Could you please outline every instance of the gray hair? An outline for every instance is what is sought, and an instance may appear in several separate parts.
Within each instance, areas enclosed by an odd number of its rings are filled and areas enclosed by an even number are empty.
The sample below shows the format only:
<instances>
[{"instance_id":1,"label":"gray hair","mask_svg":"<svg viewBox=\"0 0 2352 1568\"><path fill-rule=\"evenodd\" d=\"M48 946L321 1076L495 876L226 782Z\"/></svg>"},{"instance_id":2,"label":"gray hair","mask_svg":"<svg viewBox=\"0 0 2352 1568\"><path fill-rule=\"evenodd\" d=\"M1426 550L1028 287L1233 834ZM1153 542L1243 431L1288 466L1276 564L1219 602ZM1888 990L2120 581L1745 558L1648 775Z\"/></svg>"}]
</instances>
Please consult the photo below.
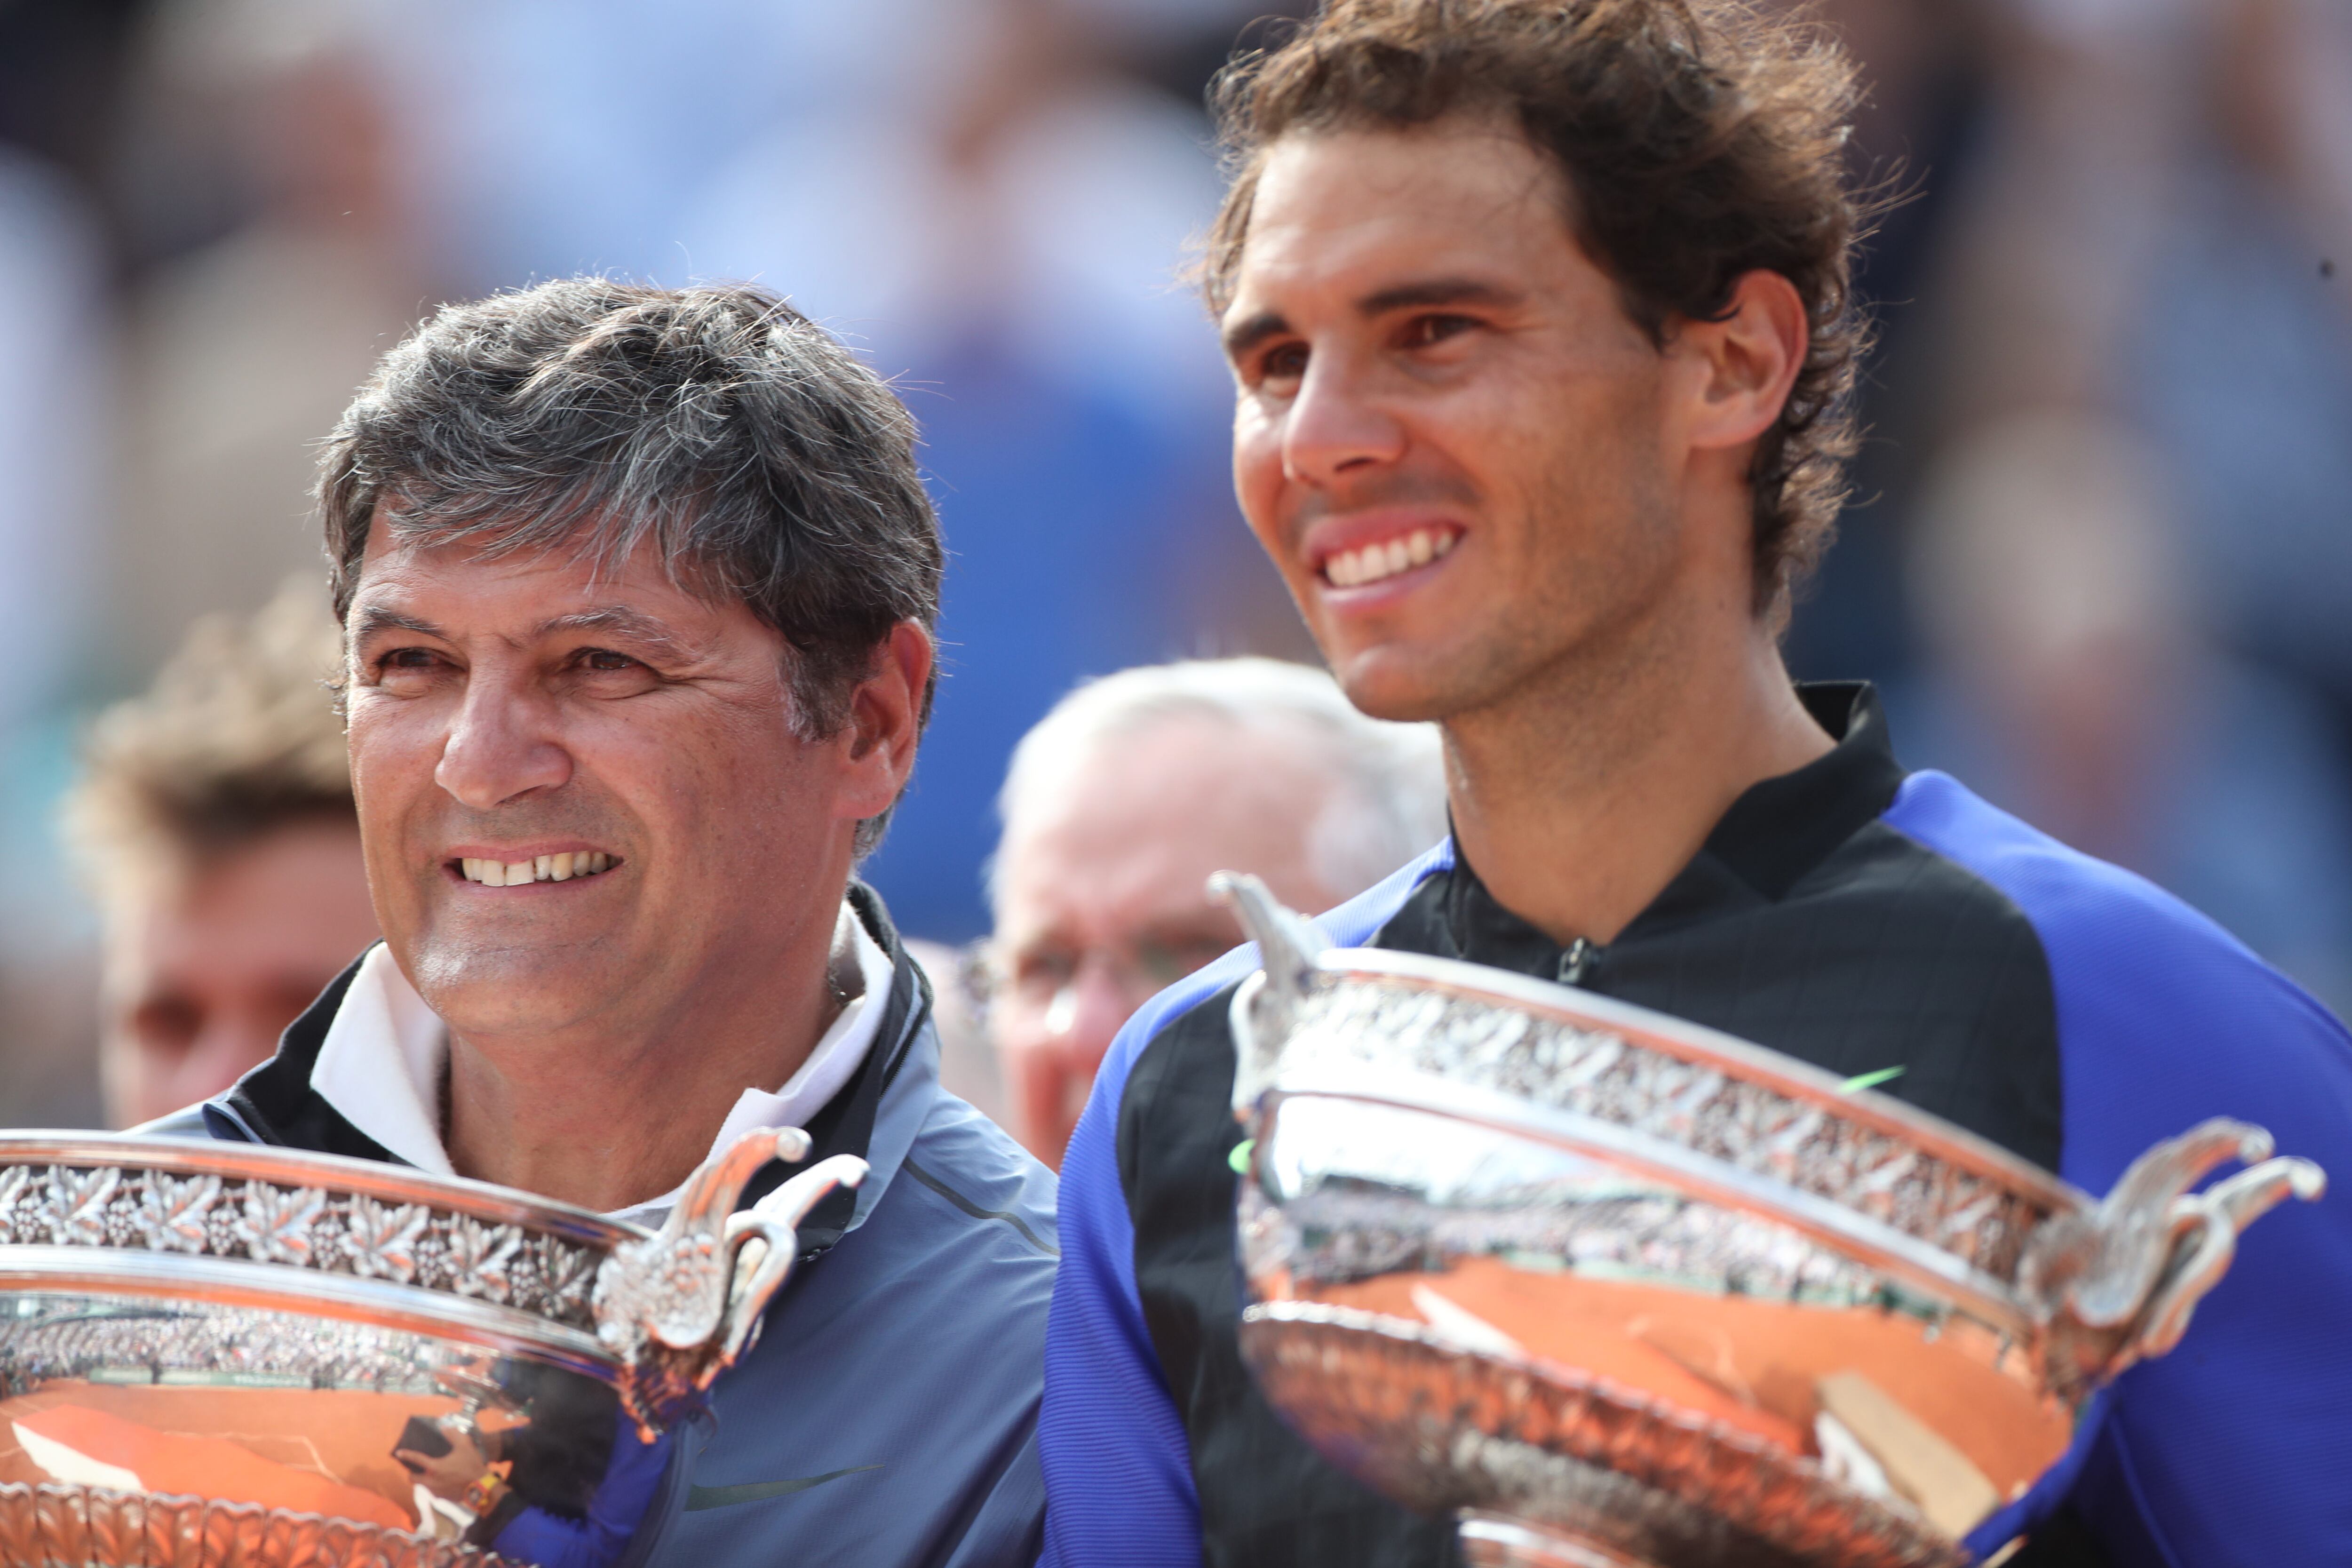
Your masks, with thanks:
<instances>
[{"instance_id":1,"label":"gray hair","mask_svg":"<svg viewBox=\"0 0 2352 1568\"><path fill-rule=\"evenodd\" d=\"M775 296L745 284L666 289L590 277L558 280L442 310L385 356L324 446L319 490L336 615L347 616L373 521L411 547L462 543L492 555L562 547L610 563L649 542L676 578L708 595L739 599L786 638L795 731L811 740L835 734L847 721L850 696L898 623L936 624L941 570L940 531L913 460L913 420L890 389L839 343ZM859 854L878 844L888 811L858 826ZM933 689L925 689L919 719L928 721Z\"/></svg>"},{"instance_id":2,"label":"gray hair","mask_svg":"<svg viewBox=\"0 0 2352 1568\"><path fill-rule=\"evenodd\" d=\"M1018 742L997 803L1007 837L1037 790L1078 767L1105 742L1176 719L1207 717L1249 731L1304 742L1323 759L1337 787L1328 806L1308 832L1307 863L1327 887L1344 899L1369 888L1441 839L1448 830L1441 740L1434 725L1377 721L1356 710L1329 674L1306 666L1256 656L1137 667L1084 683L1066 695ZM1001 894L996 862L989 869L992 901Z\"/></svg>"}]
</instances>

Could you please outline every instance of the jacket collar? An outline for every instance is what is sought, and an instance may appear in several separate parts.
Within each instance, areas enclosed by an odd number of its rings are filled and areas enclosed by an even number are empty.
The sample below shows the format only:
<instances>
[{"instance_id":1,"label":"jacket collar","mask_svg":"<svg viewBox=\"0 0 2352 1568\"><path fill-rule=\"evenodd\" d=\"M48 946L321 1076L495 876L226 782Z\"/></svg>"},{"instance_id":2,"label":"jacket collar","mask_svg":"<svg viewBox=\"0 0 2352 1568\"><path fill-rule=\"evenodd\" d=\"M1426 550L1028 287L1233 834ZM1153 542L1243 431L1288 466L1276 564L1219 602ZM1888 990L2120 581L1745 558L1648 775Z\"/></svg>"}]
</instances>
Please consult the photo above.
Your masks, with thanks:
<instances>
[{"instance_id":1,"label":"jacket collar","mask_svg":"<svg viewBox=\"0 0 2352 1568\"><path fill-rule=\"evenodd\" d=\"M1694 858L1615 940L1622 943L1710 916L1735 901L1779 902L1815 867L1888 807L1904 778L1875 691L1864 682L1801 683L1797 692L1809 711L1836 742L1831 751L1802 768L1759 782L1739 795L1717 824ZM1458 844L1452 866L1433 878L1374 939L1378 945L1410 947L1528 973L1556 970L1562 952L1549 937L1496 901L1471 866L1458 856Z\"/></svg>"},{"instance_id":2,"label":"jacket collar","mask_svg":"<svg viewBox=\"0 0 2352 1568\"><path fill-rule=\"evenodd\" d=\"M206 1130L215 1138L275 1145L395 1163L406 1163L352 1124L311 1087L311 1075L329 1030L365 954L339 975L284 1033L276 1054L202 1109ZM836 1153L869 1157L877 1116L887 1092L907 1076L908 1063L929 1035L932 999L927 978L907 952L878 895L855 879L846 890L850 907L891 963L891 980L872 1047L842 1089L804 1125L813 1143L807 1159L796 1164L771 1163L746 1189L740 1204L753 1203L803 1168ZM859 1189L835 1189L798 1228L805 1256L825 1251L868 1213L886 1181L871 1180Z\"/></svg>"}]
</instances>

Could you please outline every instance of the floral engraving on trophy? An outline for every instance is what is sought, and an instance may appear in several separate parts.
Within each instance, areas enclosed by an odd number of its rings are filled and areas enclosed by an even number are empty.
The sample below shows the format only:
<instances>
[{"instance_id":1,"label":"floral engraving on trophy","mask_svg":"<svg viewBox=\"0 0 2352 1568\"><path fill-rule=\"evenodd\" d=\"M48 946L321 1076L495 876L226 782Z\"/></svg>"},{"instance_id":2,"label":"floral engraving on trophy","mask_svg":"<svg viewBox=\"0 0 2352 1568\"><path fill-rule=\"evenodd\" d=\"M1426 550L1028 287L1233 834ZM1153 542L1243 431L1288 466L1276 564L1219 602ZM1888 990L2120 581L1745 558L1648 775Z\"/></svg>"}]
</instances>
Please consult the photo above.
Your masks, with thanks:
<instances>
[{"instance_id":1,"label":"floral engraving on trophy","mask_svg":"<svg viewBox=\"0 0 2352 1568\"><path fill-rule=\"evenodd\" d=\"M563 1321L585 1323L593 1321L593 1296L596 1282L598 1258L583 1249L566 1246L547 1237L539 1242L539 1269L541 1295L537 1310Z\"/></svg>"},{"instance_id":2,"label":"floral engraving on trophy","mask_svg":"<svg viewBox=\"0 0 2352 1568\"><path fill-rule=\"evenodd\" d=\"M349 1563L378 1568L503 1568L509 1560L473 1548L370 1524L239 1503L114 1491L76 1485L0 1483L0 1562L35 1563L173 1563L178 1568L226 1568L234 1563Z\"/></svg>"},{"instance_id":3,"label":"floral engraving on trophy","mask_svg":"<svg viewBox=\"0 0 2352 1568\"><path fill-rule=\"evenodd\" d=\"M1627 1127L1829 1199L1938 1248L2003 1281L2013 1279L2025 1238L2046 1215L2032 1199L1860 1121L1754 1082L1643 1046L1613 1032L1546 1019L1474 998L1361 976L1318 975L1305 991L1284 1054L1284 1073L1322 1065L1402 1067Z\"/></svg>"},{"instance_id":4,"label":"floral engraving on trophy","mask_svg":"<svg viewBox=\"0 0 2352 1568\"><path fill-rule=\"evenodd\" d=\"M300 1266L310 1263L313 1252L311 1227L326 1205L327 1194L316 1188L289 1189L248 1182L240 1210L232 1223L237 1239L254 1259Z\"/></svg>"},{"instance_id":5,"label":"floral engraving on trophy","mask_svg":"<svg viewBox=\"0 0 2352 1568\"><path fill-rule=\"evenodd\" d=\"M55 1245L105 1245L107 1241L106 1209L121 1181L122 1171L110 1167L84 1170L51 1166L45 1189L35 1201L39 1227L47 1231L46 1238Z\"/></svg>"},{"instance_id":6,"label":"floral engraving on trophy","mask_svg":"<svg viewBox=\"0 0 2352 1568\"><path fill-rule=\"evenodd\" d=\"M19 1222L20 1204L27 1195L33 1181L33 1172L29 1167L17 1166L0 1170L0 1242L31 1241Z\"/></svg>"},{"instance_id":7,"label":"floral engraving on trophy","mask_svg":"<svg viewBox=\"0 0 2352 1568\"><path fill-rule=\"evenodd\" d=\"M134 1217L140 1244L150 1249L196 1254L206 1249L206 1218L222 1195L222 1181L216 1173L175 1177L161 1172L150 1173L144 1181Z\"/></svg>"},{"instance_id":8,"label":"floral engraving on trophy","mask_svg":"<svg viewBox=\"0 0 2352 1568\"><path fill-rule=\"evenodd\" d=\"M431 1216L429 1209L418 1205L395 1205L359 1194L351 1200L345 1235L349 1271L363 1278L382 1279L403 1284L412 1283L416 1276L415 1247Z\"/></svg>"},{"instance_id":9,"label":"floral engraving on trophy","mask_svg":"<svg viewBox=\"0 0 2352 1568\"><path fill-rule=\"evenodd\" d=\"M503 1304L509 1300L511 1266L526 1237L515 1226L488 1224L467 1215L457 1215L450 1225L448 1255L452 1270L452 1287L458 1294L487 1299Z\"/></svg>"},{"instance_id":10,"label":"floral engraving on trophy","mask_svg":"<svg viewBox=\"0 0 2352 1568\"><path fill-rule=\"evenodd\" d=\"M358 1194L342 1197L321 1187L226 1180L218 1174L17 1164L0 1169L0 1243L79 1246L248 1259L423 1288L517 1308L574 1328L593 1327L592 1296L601 1252L525 1227Z\"/></svg>"}]
</instances>

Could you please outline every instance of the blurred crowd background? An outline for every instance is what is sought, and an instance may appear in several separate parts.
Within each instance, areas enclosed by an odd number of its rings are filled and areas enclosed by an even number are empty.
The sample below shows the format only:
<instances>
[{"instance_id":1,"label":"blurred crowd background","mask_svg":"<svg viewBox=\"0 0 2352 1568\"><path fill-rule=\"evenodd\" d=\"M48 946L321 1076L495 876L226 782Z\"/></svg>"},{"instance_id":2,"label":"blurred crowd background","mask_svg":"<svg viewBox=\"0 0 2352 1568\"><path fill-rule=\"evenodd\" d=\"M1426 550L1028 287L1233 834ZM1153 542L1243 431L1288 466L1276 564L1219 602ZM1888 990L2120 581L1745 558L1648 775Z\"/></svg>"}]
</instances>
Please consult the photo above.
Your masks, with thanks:
<instances>
[{"instance_id":1,"label":"blurred crowd background","mask_svg":"<svg viewBox=\"0 0 2352 1568\"><path fill-rule=\"evenodd\" d=\"M376 356L436 302L587 269L672 283L748 277L782 292L891 374L915 411L949 542L943 689L912 794L869 872L908 933L955 947L985 934L996 795L1016 742L1078 680L1150 660L1247 651L1311 660L1313 648L1235 515L1227 482L1225 376L1181 265L1220 189L1202 97L1215 67L1283 10L1263 0L0 0L0 618L10 656L0 677L0 1125L97 1123L98 914L58 824L95 713L147 684L201 616L257 611L292 574L321 577L307 503L310 454ZM1858 57L1870 90L1852 142L1855 172L1884 201L1860 279L1882 328L1863 398L1870 431L1842 538L1789 635L1798 673L1880 681L1906 763L1948 768L2047 830L2169 886L2342 1010L2352 998L2352 17L2343 0L1831 0L1817 11Z\"/></svg>"}]
</instances>

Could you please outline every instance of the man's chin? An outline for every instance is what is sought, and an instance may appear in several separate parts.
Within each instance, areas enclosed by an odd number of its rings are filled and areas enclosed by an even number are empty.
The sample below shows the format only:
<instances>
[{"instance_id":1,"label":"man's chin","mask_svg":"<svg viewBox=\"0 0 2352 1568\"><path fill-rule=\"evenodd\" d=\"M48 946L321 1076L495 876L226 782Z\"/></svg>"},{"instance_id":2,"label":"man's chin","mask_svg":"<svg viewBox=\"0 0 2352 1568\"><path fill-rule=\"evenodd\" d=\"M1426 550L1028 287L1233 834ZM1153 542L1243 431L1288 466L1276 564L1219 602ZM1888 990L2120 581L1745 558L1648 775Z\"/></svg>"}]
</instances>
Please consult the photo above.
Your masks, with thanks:
<instances>
[{"instance_id":1,"label":"man's chin","mask_svg":"<svg viewBox=\"0 0 2352 1568\"><path fill-rule=\"evenodd\" d=\"M1447 658L1433 650L1386 644L1345 654L1332 659L1334 673L1350 703L1371 718L1398 722L1443 721L1466 705L1457 689L1460 683Z\"/></svg>"},{"instance_id":2,"label":"man's chin","mask_svg":"<svg viewBox=\"0 0 2352 1568\"><path fill-rule=\"evenodd\" d=\"M566 1036L600 1019L611 1021L626 988L616 984L616 966L606 954L576 946L516 946L436 952L430 944L406 967L426 1005L461 1037Z\"/></svg>"}]
</instances>

